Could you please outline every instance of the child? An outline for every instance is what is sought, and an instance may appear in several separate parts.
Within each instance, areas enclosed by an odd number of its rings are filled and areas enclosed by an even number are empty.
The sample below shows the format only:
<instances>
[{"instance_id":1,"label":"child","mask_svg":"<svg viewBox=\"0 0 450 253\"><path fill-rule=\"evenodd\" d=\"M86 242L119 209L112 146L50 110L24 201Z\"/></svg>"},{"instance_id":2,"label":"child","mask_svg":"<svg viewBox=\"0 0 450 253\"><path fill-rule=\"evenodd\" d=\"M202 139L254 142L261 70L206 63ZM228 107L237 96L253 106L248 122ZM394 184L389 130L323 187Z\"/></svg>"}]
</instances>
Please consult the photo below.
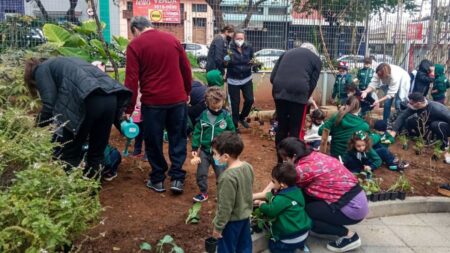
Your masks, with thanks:
<instances>
[{"instance_id":1,"label":"child","mask_svg":"<svg viewBox=\"0 0 450 253\"><path fill-rule=\"evenodd\" d=\"M208 172L210 165L212 165L217 179L221 173L221 169L216 165L214 164L211 147L211 142L214 137L225 131L235 131L235 129L231 116L223 107L226 96L223 90L215 85L207 89L205 93L205 101L208 108L201 113L199 122L196 124L192 138L192 157L200 157L200 162L198 165L196 178L200 191L201 192L192 198L196 202L202 202L208 200Z\"/></svg>"},{"instance_id":2,"label":"child","mask_svg":"<svg viewBox=\"0 0 450 253\"><path fill-rule=\"evenodd\" d=\"M444 66L439 64L435 64L435 79L431 93L433 100L440 103L445 104L446 93L448 88L450 87L450 85L445 75L445 68Z\"/></svg>"},{"instance_id":3,"label":"child","mask_svg":"<svg viewBox=\"0 0 450 253\"><path fill-rule=\"evenodd\" d=\"M364 90L367 88L374 74L374 70L372 68L372 59L370 58L365 58L364 61L364 67L358 71L357 76L358 81L359 79L359 90L363 91Z\"/></svg>"},{"instance_id":4,"label":"child","mask_svg":"<svg viewBox=\"0 0 450 253\"><path fill-rule=\"evenodd\" d=\"M263 202L259 202L261 212L269 218L275 220L272 224L272 237L269 243L270 252L275 253L293 253L298 249L304 250L304 244L308 235L308 231L311 227L311 220L307 215L305 208L305 201L301 190L296 185L297 173L294 164L289 162L285 162L274 167L272 171L272 181L274 185L273 189L277 192L275 195L270 192L265 196L268 203Z\"/></svg>"},{"instance_id":5,"label":"child","mask_svg":"<svg viewBox=\"0 0 450 253\"><path fill-rule=\"evenodd\" d=\"M344 105L347 99L347 95L346 88L347 86L352 84L352 76L348 72L349 67L347 62L339 62L338 69L338 74L336 75L336 79L333 87L332 98L338 105Z\"/></svg>"},{"instance_id":6,"label":"child","mask_svg":"<svg viewBox=\"0 0 450 253\"><path fill-rule=\"evenodd\" d=\"M360 112L360 105L359 100L355 97L349 97L345 105L339 109L339 112L324 122L324 123L319 129L318 135L322 135L323 129L329 129L329 134L332 138L330 151L331 155L337 158L344 155L347 151L348 141L352 136L354 132L361 130L366 132L370 130L369 125L360 117L358 115Z\"/></svg>"},{"instance_id":7,"label":"child","mask_svg":"<svg viewBox=\"0 0 450 253\"><path fill-rule=\"evenodd\" d=\"M410 165L405 161L401 161L392 154L389 150L389 146L395 142L395 138L390 135L387 131L387 123L382 120L377 120L374 124L374 130L371 135L373 146L373 148L379 156L383 162L387 165L390 170L395 171L400 171L404 169Z\"/></svg>"},{"instance_id":8,"label":"child","mask_svg":"<svg viewBox=\"0 0 450 253\"><path fill-rule=\"evenodd\" d=\"M358 173L362 171L372 171L380 167L382 162L381 159L375 151L371 146L371 139L367 133L363 131L357 131L353 136L349 143L348 151L344 157L344 164L350 171L354 173Z\"/></svg>"},{"instance_id":9,"label":"child","mask_svg":"<svg viewBox=\"0 0 450 253\"><path fill-rule=\"evenodd\" d=\"M131 156L132 157L136 158L141 157L144 132L142 120L141 110L141 106L140 99L141 95L139 92L137 102L135 106L134 110L131 116L133 121L133 122L137 124L139 128L139 133L137 137L135 138L134 143L134 148L133 152ZM146 161L148 160L146 152L144 150L144 155L143 160Z\"/></svg>"},{"instance_id":10,"label":"child","mask_svg":"<svg viewBox=\"0 0 450 253\"><path fill-rule=\"evenodd\" d=\"M219 177L217 193L217 206L216 215L213 221L214 227L213 236L219 238L217 252L220 253L229 252L252 253L252 242L250 228L250 217L253 209L252 192L254 177L253 169L251 165L240 160L239 157L243 150L244 145L238 134L227 131L216 137L212 142L213 158L216 165L223 167L224 170Z\"/></svg>"},{"instance_id":11,"label":"child","mask_svg":"<svg viewBox=\"0 0 450 253\"><path fill-rule=\"evenodd\" d=\"M311 114L311 124L308 128L305 135L304 140L309 146L315 150L318 150L320 146L322 137L318 134L319 129L323 124L323 120L325 119L325 115L323 111L319 109L315 109Z\"/></svg>"},{"instance_id":12,"label":"child","mask_svg":"<svg viewBox=\"0 0 450 253\"><path fill-rule=\"evenodd\" d=\"M208 86L217 86L223 88L224 84L224 79L220 71L216 69L217 70L212 70L208 72L207 73L206 78L207 76L207 80Z\"/></svg>"},{"instance_id":13,"label":"child","mask_svg":"<svg viewBox=\"0 0 450 253\"><path fill-rule=\"evenodd\" d=\"M373 105L375 102L377 98L375 93L373 92L369 93L365 99L361 99L361 93L362 93L360 89L358 89L357 85L352 83L352 84L346 87L347 95L347 97L356 96L360 102L360 104L361 110L359 114L362 118L363 117L365 116L367 112L371 111L373 109Z\"/></svg>"}]
</instances>

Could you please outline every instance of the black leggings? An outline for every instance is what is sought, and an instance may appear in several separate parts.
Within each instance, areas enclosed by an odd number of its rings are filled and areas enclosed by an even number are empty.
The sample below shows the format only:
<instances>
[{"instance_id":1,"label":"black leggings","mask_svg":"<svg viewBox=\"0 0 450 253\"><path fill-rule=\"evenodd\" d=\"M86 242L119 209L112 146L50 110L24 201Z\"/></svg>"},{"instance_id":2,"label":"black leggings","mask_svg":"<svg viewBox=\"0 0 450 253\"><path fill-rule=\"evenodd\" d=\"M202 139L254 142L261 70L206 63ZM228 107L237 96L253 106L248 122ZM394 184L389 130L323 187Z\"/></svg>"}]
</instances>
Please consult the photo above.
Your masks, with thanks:
<instances>
[{"instance_id":1,"label":"black leggings","mask_svg":"<svg viewBox=\"0 0 450 253\"><path fill-rule=\"evenodd\" d=\"M333 210L327 202L323 201L314 201L306 204L306 211L309 216L313 222L312 227L312 231L320 234L335 235L341 237L348 235L348 229L343 225L351 225L359 223L362 220L355 220L351 219L346 216L339 210Z\"/></svg>"},{"instance_id":2,"label":"black leggings","mask_svg":"<svg viewBox=\"0 0 450 253\"><path fill-rule=\"evenodd\" d=\"M235 123L235 128L238 128L238 121L243 120L248 116L252 108L254 101L253 89L253 85L252 80L243 85L228 85L228 91L230 98L232 113L232 117L234 125ZM243 107L241 112L239 112L240 104L241 92L242 90L242 95L244 99Z\"/></svg>"},{"instance_id":3,"label":"black leggings","mask_svg":"<svg viewBox=\"0 0 450 253\"><path fill-rule=\"evenodd\" d=\"M82 147L89 138L89 148L87 152L86 169L92 168L94 172L99 169L99 165L103 163L104 157L104 152L108 142L112 126L117 110L117 99L116 95L91 95L85 99L85 117L78 131L77 135L75 135L64 127L62 138L56 138L60 143L64 144L62 148L55 151L55 155L62 160L68 163L70 166L75 167L79 165L83 157Z\"/></svg>"}]
</instances>

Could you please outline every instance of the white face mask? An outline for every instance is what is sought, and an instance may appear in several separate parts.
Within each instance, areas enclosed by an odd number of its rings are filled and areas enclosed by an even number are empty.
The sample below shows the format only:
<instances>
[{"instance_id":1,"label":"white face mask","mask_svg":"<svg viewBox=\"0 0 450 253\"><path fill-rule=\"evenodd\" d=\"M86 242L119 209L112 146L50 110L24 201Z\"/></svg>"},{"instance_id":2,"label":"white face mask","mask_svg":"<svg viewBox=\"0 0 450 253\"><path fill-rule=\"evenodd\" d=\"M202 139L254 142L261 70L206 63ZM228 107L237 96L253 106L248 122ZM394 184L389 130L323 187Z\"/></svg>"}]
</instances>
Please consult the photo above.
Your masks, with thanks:
<instances>
[{"instance_id":1,"label":"white face mask","mask_svg":"<svg viewBox=\"0 0 450 253\"><path fill-rule=\"evenodd\" d=\"M242 45L243 45L245 41L243 40L236 40L234 41L235 43L238 47L242 47Z\"/></svg>"}]
</instances>

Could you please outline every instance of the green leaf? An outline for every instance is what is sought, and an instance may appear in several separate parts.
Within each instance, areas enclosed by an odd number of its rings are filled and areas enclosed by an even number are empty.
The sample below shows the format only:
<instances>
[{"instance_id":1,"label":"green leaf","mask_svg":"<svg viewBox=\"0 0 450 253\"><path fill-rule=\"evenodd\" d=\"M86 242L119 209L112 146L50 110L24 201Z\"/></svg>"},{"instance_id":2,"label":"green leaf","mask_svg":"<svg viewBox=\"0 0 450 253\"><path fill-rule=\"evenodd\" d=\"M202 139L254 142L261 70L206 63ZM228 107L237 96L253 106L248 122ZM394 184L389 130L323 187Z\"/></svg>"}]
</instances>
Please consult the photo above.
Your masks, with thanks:
<instances>
[{"instance_id":1,"label":"green leaf","mask_svg":"<svg viewBox=\"0 0 450 253\"><path fill-rule=\"evenodd\" d=\"M166 235L158 242L162 245L165 244L170 244L174 242L174 240L170 235Z\"/></svg>"},{"instance_id":2,"label":"green leaf","mask_svg":"<svg viewBox=\"0 0 450 253\"><path fill-rule=\"evenodd\" d=\"M106 59L107 57L107 55L105 49L104 50L103 45L101 41L97 39L92 39L90 42L91 45L96 49L97 49L97 51L101 56L102 57Z\"/></svg>"},{"instance_id":3,"label":"green leaf","mask_svg":"<svg viewBox=\"0 0 450 253\"><path fill-rule=\"evenodd\" d=\"M126 38L119 36L113 36L113 39L119 48L120 51L125 52L126 49L129 43L129 40Z\"/></svg>"},{"instance_id":4,"label":"green leaf","mask_svg":"<svg viewBox=\"0 0 450 253\"><path fill-rule=\"evenodd\" d=\"M65 47L60 47L62 48L58 48L57 51L64 56L75 57L77 57L90 62L92 61L92 59L88 51L84 48Z\"/></svg>"},{"instance_id":5,"label":"green leaf","mask_svg":"<svg viewBox=\"0 0 450 253\"><path fill-rule=\"evenodd\" d=\"M82 23L81 26L76 27L74 30L81 33L88 35L95 33L97 33L97 26L95 20L87 20ZM106 27L106 24L103 22L101 22L102 30Z\"/></svg>"},{"instance_id":6,"label":"green leaf","mask_svg":"<svg viewBox=\"0 0 450 253\"><path fill-rule=\"evenodd\" d=\"M146 242L145 242L140 245L140 249L146 251L151 251L152 248L150 244Z\"/></svg>"},{"instance_id":7,"label":"green leaf","mask_svg":"<svg viewBox=\"0 0 450 253\"><path fill-rule=\"evenodd\" d=\"M50 43L52 43L58 46L64 46L64 44L68 41L71 36L70 32L69 32L65 29L57 25L51 24L45 24L43 27L43 33Z\"/></svg>"},{"instance_id":8,"label":"green leaf","mask_svg":"<svg viewBox=\"0 0 450 253\"><path fill-rule=\"evenodd\" d=\"M187 224L189 223L194 224L198 223L200 219L200 215L199 213L201 209L201 204L200 202L196 202L189 210L189 213L187 218L185 222Z\"/></svg>"},{"instance_id":9,"label":"green leaf","mask_svg":"<svg viewBox=\"0 0 450 253\"><path fill-rule=\"evenodd\" d=\"M65 47L82 47L87 45L88 44L87 41L78 34L73 34L64 44Z\"/></svg>"}]
</instances>

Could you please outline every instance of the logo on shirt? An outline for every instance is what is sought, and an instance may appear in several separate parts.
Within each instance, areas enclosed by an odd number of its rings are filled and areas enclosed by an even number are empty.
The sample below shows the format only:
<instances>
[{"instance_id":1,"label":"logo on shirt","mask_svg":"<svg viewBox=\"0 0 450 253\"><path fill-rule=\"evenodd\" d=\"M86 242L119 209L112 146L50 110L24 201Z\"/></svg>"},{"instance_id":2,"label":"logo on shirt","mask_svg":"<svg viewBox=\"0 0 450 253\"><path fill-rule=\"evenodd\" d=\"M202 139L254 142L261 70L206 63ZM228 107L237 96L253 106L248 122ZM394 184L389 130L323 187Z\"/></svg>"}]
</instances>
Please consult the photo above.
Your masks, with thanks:
<instances>
[{"instance_id":1,"label":"logo on shirt","mask_svg":"<svg viewBox=\"0 0 450 253\"><path fill-rule=\"evenodd\" d=\"M222 121L219 125L219 128L223 130L224 129L228 126L227 125L226 121Z\"/></svg>"},{"instance_id":2,"label":"logo on shirt","mask_svg":"<svg viewBox=\"0 0 450 253\"><path fill-rule=\"evenodd\" d=\"M296 201L292 201L291 203L294 207L295 206L298 204Z\"/></svg>"}]
</instances>

